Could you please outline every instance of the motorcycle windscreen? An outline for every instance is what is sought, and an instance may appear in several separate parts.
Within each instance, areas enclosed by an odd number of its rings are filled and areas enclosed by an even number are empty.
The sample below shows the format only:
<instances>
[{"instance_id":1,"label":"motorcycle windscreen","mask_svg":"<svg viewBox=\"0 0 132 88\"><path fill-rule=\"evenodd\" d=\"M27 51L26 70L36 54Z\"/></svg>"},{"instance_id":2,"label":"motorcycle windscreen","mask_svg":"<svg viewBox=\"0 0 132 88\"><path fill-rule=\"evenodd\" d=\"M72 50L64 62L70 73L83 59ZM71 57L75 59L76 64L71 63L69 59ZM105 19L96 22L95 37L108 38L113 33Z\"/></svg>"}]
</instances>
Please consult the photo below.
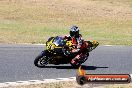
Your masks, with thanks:
<instances>
[{"instance_id":1,"label":"motorcycle windscreen","mask_svg":"<svg viewBox=\"0 0 132 88\"><path fill-rule=\"evenodd\" d=\"M58 36L54 38L53 43L57 46L64 46L66 44L65 40L61 37Z\"/></svg>"}]
</instances>

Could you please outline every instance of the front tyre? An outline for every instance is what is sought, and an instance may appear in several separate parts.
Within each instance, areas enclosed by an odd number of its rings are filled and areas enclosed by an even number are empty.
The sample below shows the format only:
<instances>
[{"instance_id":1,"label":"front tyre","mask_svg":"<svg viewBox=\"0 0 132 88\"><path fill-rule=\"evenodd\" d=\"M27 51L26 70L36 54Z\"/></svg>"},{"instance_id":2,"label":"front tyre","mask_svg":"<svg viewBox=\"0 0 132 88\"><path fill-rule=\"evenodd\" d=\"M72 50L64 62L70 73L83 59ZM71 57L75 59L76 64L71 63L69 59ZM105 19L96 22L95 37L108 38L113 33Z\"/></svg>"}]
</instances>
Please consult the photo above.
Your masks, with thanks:
<instances>
[{"instance_id":1,"label":"front tyre","mask_svg":"<svg viewBox=\"0 0 132 88\"><path fill-rule=\"evenodd\" d=\"M46 55L46 51L42 51L35 59L34 61L34 65L40 68L46 67L44 66L47 65L49 61L49 59Z\"/></svg>"}]
</instances>

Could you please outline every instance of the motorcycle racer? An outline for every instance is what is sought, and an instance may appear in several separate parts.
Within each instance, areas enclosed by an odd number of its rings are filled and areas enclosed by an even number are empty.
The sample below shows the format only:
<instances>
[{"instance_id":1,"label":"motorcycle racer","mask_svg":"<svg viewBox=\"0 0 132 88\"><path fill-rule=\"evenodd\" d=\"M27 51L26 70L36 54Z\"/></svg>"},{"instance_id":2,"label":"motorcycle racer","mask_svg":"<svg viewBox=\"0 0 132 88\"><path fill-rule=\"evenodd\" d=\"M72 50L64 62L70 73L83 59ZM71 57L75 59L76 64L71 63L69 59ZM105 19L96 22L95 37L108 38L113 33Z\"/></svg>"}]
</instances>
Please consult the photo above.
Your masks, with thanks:
<instances>
[{"instance_id":1,"label":"motorcycle racer","mask_svg":"<svg viewBox=\"0 0 132 88\"><path fill-rule=\"evenodd\" d=\"M77 59L81 59L82 58L84 54L83 53L83 49L87 46L86 42L85 44L83 38L82 40L82 36L83 35L79 34L79 27L75 26L72 26L70 29L70 35L68 36L64 36L64 39L68 40L72 40L72 42L75 46L75 48L70 51L71 52L67 51L63 54L67 55L73 53L79 53L75 56L76 57L72 59L71 62L72 63L76 63L75 60Z\"/></svg>"},{"instance_id":2,"label":"motorcycle racer","mask_svg":"<svg viewBox=\"0 0 132 88\"><path fill-rule=\"evenodd\" d=\"M79 33L79 28L76 26L72 26L70 29L70 31L69 36L65 36L65 37L60 36L50 37L46 42L46 49L41 52L35 59L34 61L34 65L41 68L41 67L45 67L48 64L52 64L56 65L61 64L66 64L70 63L72 67L78 68L79 66L87 60L89 56L89 52L90 52L98 46L100 44L96 41L92 41L94 42L89 41L85 41L82 39L82 35L80 34Z\"/></svg>"},{"instance_id":3,"label":"motorcycle racer","mask_svg":"<svg viewBox=\"0 0 132 88\"><path fill-rule=\"evenodd\" d=\"M73 50L71 51L73 52L78 52L79 51L82 44L83 39L82 41L82 36L83 35L79 34L79 28L76 26L72 26L70 29L70 35L66 36L64 36L64 39L71 40L72 40L72 43L77 47Z\"/></svg>"}]
</instances>

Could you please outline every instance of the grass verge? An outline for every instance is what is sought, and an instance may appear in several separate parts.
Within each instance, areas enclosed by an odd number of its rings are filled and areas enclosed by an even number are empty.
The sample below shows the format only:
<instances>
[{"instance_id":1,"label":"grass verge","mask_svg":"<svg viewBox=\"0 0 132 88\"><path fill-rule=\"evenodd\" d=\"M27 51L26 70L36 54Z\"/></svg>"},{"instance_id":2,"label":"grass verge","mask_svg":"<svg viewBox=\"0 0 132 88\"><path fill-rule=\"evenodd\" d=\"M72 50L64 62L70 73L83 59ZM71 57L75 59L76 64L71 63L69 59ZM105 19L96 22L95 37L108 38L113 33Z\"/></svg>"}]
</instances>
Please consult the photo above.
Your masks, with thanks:
<instances>
[{"instance_id":1,"label":"grass verge","mask_svg":"<svg viewBox=\"0 0 132 88\"><path fill-rule=\"evenodd\" d=\"M68 82L58 82L52 83L38 84L25 85L21 86L16 86L4 87L7 88L95 88L93 87L102 88L132 88L132 84L131 83L129 84L86 84L82 86L78 85L75 81L68 81L70 82L66 81Z\"/></svg>"},{"instance_id":2,"label":"grass verge","mask_svg":"<svg viewBox=\"0 0 132 88\"><path fill-rule=\"evenodd\" d=\"M100 42L100 44L104 44L125 45L132 45L132 1L130 0L71 0L39 0L0 0L0 43L33 43L31 44L38 43L45 43L49 37L59 35L67 35L69 32L69 27L72 25L77 25L80 27L82 35L85 40L96 40Z\"/></svg>"}]
</instances>

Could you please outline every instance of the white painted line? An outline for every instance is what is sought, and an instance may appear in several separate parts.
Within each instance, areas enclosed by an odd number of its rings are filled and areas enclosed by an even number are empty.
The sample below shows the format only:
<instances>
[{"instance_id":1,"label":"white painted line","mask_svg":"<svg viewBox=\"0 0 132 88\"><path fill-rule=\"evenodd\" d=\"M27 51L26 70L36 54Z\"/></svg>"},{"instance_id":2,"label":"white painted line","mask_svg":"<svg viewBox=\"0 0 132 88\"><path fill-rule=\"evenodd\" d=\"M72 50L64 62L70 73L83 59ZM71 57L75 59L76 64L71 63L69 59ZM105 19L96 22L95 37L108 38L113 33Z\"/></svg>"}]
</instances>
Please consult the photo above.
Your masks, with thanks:
<instances>
[{"instance_id":1,"label":"white painted line","mask_svg":"<svg viewBox=\"0 0 132 88\"><path fill-rule=\"evenodd\" d=\"M113 45L102 45L105 46L115 46Z\"/></svg>"},{"instance_id":2,"label":"white painted line","mask_svg":"<svg viewBox=\"0 0 132 88\"><path fill-rule=\"evenodd\" d=\"M38 44L26 43L16 43L19 45L47 45L45 44Z\"/></svg>"},{"instance_id":3,"label":"white painted line","mask_svg":"<svg viewBox=\"0 0 132 88\"><path fill-rule=\"evenodd\" d=\"M35 45L47 45L45 44L32 44Z\"/></svg>"}]
</instances>

